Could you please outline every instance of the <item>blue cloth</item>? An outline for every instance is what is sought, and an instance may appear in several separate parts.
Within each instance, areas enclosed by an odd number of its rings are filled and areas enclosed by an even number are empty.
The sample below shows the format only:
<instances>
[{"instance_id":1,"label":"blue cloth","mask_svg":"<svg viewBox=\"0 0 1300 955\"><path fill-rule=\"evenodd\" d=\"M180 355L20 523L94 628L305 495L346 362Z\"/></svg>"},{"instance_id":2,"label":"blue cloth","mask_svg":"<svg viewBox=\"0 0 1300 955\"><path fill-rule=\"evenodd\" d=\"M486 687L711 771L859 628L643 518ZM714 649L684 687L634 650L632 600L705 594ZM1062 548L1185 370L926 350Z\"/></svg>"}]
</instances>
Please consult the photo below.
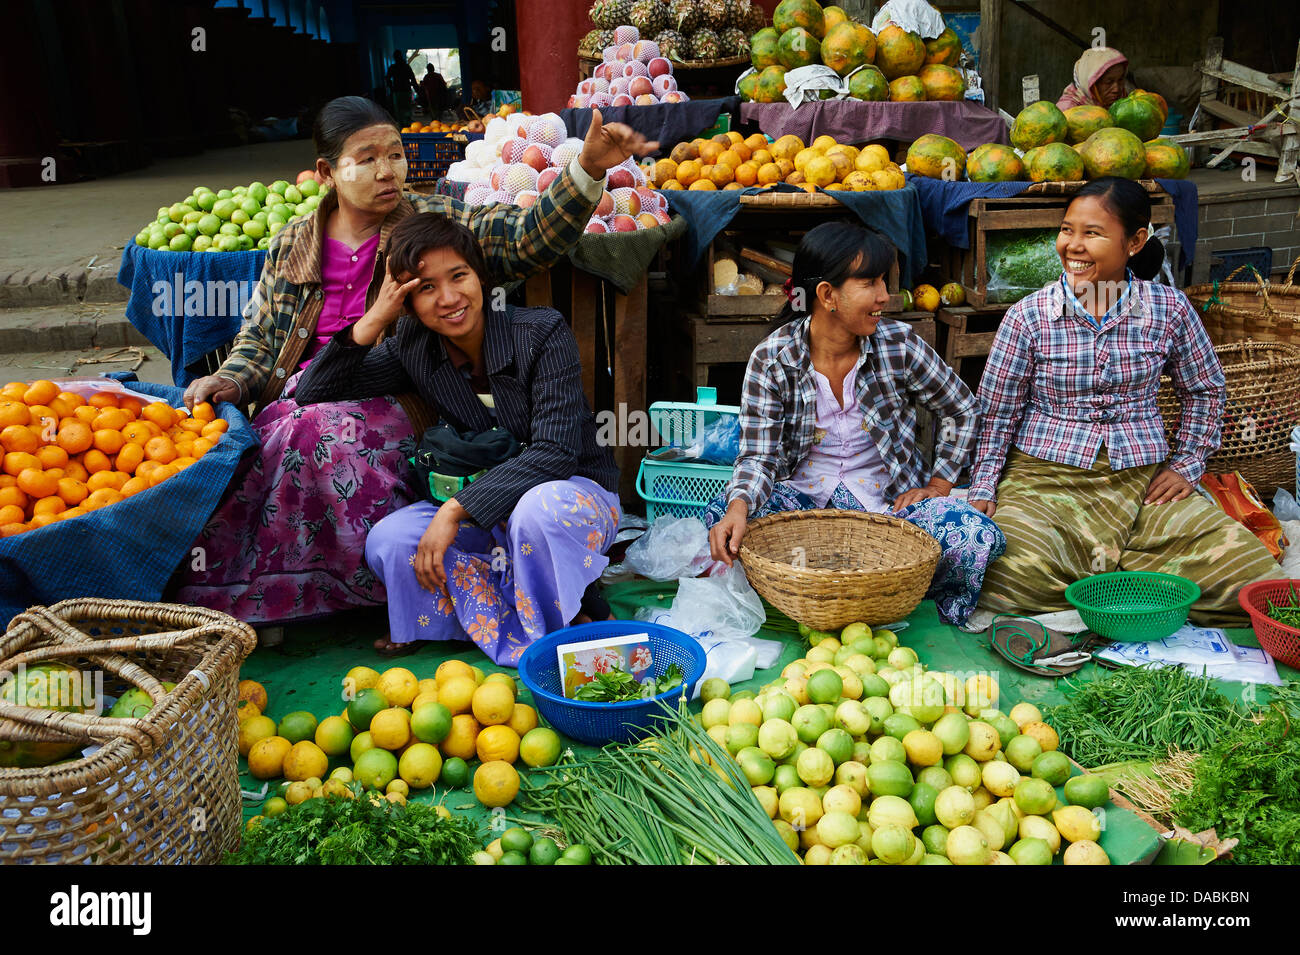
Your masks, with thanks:
<instances>
[{"instance_id":1,"label":"blue cloth","mask_svg":"<svg viewBox=\"0 0 1300 955\"><path fill-rule=\"evenodd\" d=\"M947 181L907 173L906 178L918 191L922 214L927 231L937 235L954 248L966 249L970 247L967 221L969 203L976 198L1005 198L1019 195L1034 184L1029 182L978 183L965 181ZM1198 194L1196 184L1185 180L1157 179L1157 183L1173 198L1175 206L1175 225L1180 243L1180 269L1190 265L1189 250L1194 249L1198 231Z\"/></svg>"},{"instance_id":2,"label":"blue cloth","mask_svg":"<svg viewBox=\"0 0 1300 955\"><path fill-rule=\"evenodd\" d=\"M644 106L600 107L603 125L615 122L626 124L650 140L660 143L658 155L666 156L677 143L691 140L713 127L722 113L739 115L740 97L732 96L712 99L693 99L683 103L666 103ZM560 114L569 137L584 138L591 122L591 107L563 109Z\"/></svg>"},{"instance_id":3,"label":"blue cloth","mask_svg":"<svg viewBox=\"0 0 1300 955\"><path fill-rule=\"evenodd\" d=\"M923 226L923 212L915 187L896 190L853 192L839 190L824 193L841 202L867 226L889 238L900 252L900 283L909 288L926 264L927 256ZM710 243L731 221L740 209L740 195L764 192L756 187L743 190L704 191L670 190L662 193L667 199L671 210L685 218L689 227L685 240L687 267L695 267ZM785 192L803 191L795 186L780 183L772 189Z\"/></svg>"},{"instance_id":4,"label":"blue cloth","mask_svg":"<svg viewBox=\"0 0 1300 955\"><path fill-rule=\"evenodd\" d=\"M183 561L192 560L191 551L210 515L215 511L245 451L259 443L250 424L235 406L222 402L216 412L230 424L227 433L199 461L162 483L104 508L0 540L0 620L6 621L29 606L83 596L157 601L173 573ZM127 381L126 388L181 406L183 392L173 386Z\"/></svg>"},{"instance_id":5,"label":"blue cloth","mask_svg":"<svg viewBox=\"0 0 1300 955\"><path fill-rule=\"evenodd\" d=\"M131 291L125 314L129 321L170 359L174 384L184 388L193 378L185 369L214 349L229 344L239 332L242 324L241 310L255 291L267 254L265 250L217 253L153 250L137 245L131 238L124 249L117 280Z\"/></svg>"}]
</instances>

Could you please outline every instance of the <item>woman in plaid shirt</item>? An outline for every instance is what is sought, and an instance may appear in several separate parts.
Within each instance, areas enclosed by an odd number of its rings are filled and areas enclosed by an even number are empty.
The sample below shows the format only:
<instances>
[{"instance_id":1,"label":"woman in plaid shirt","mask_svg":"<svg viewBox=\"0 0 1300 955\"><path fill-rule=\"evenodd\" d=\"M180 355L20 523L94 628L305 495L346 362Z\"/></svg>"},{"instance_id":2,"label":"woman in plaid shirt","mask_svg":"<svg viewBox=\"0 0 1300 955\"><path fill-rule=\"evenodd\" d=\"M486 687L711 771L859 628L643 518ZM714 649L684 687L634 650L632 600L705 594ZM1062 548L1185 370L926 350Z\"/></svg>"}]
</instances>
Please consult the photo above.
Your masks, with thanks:
<instances>
[{"instance_id":1,"label":"woman in plaid shirt","mask_svg":"<svg viewBox=\"0 0 1300 955\"><path fill-rule=\"evenodd\" d=\"M805 234L796 256L781 325L756 348L748 364L742 393L740 449L730 486L705 512L713 557L730 565L739 550L749 520L780 511L836 508L898 514L937 538L943 552L929 592L946 621L963 624L976 606L986 568L1005 548L1001 533L990 519L949 495L970 454L976 428L977 404L967 386L907 324L880 318L889 295L883 278L895 255L886 240L860 226L838 222L820 225ZM916 404L928 408L940 421L933 472L917 447Z\"/></svg>"},{"instance_id":2,"label":"woman in plaid shirt","mask_svg":"<svg viewBox=\"0 0 1300 955\"><path fill-rule=\"evenodd\" d=\"M186 403L228 401L258 405L253 424L261 441L260 453L210 521L198 543L205 558L183 569L177 599L218 609L251 623L272 623L385 602L384 587L362 562L366 532L380 517L416 500L410 458L415 438L428 424L422 402L391 395L301 407L292 399L302 372L333 335L365 314L382 295L388 240L397 223L418 212L434 212L470 229L482 246L491 280L502 284L547 268L577 243L602 193L606 169L658 148L623 124L602 125L597 112L579 155L528 210L501 203L471 208L450 198L404 193L406 162L398 126L385 110L363 97L345 97L328 102L315 120L316 170L332 188L313 214L281 228L272 239L262 277L245 313L245 326L217 374L197 380L186 390Z\"/></svg>"},{"instance_id":3,"label":"woman in plaid shirt","mask_svg":"<svg viewBox=\"0 0 1300 955\"><path fill-rule=\"evenodd\" d=\"M1201 586L1201 599L1192 606L1192 618L1201 624L1235 623L1243 618L1235 596L1243 584L1281 574L1267 548L1247 529L1194 491L1220 438L1226 388L1222 369L1199 317L1182 292L1150 281L1164 260L1160 242L1149 237L1150 199L1139 184L1110 177L1089 182L1068 206L1056 242L1064 273L1061 280L1016 303L1007 313L995 338L979 393L983 416L968 500L997 522L1007 537L1006 555L987 574L982 604L995 611L1033 613L1067 609L1063 590L1074 581L1105 570L1156 571L1182 575ZM1156 400L1162 374L1169 374L1183 408L1171 449Z\"/></svg>"}]
</instances>

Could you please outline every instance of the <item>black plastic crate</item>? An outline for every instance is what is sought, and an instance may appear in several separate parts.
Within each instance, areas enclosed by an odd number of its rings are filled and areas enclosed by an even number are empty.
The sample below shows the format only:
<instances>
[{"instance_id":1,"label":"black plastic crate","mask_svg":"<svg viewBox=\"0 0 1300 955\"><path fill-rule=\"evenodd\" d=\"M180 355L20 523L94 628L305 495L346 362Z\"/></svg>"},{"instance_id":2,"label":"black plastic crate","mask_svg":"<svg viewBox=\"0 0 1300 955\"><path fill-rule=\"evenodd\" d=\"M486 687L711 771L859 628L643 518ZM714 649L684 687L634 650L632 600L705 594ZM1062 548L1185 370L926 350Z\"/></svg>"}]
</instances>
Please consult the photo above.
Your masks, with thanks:
<instances>
[{"instance_id":1,"label":"black plastic crate","mask_svg":"<svg viewBox=\"0 0 1300 955\"><path fill-rule=\"evenodd\" d=\"M1225 281L1232 272L1243 266L1253 266L1262 278L1268 279L1272 270L1273 249L1267 247L1252 247L1243 249L1218 251L1211 254L1210 281ZM1248 268L1235 277L1234 281L1250 281L1253 277Z\"/></svg>"}]
</instances>

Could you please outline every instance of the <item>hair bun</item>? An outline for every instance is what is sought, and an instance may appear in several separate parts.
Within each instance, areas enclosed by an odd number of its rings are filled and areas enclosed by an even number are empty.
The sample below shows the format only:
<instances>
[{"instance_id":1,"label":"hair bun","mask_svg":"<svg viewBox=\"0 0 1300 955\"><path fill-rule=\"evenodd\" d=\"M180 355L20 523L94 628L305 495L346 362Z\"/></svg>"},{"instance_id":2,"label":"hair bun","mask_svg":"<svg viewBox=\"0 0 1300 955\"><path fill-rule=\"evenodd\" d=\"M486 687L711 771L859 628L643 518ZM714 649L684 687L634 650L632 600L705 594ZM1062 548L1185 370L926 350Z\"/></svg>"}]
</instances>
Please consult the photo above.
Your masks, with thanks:
<instances>
[{"instance_id":1,"label":"hair bun","mask_svg":"<svg viewBox=\"0 0 1300 955\"><path fill-rule=\"evenodd\" d=\"M1153 235L1149 235L1148 239L1141 250L1131 256L1128 265L1136 277L1145 280L1153 280L1159 275L1164 262L1165 252L1163 243Z\"/></svg>"}]
</instances>

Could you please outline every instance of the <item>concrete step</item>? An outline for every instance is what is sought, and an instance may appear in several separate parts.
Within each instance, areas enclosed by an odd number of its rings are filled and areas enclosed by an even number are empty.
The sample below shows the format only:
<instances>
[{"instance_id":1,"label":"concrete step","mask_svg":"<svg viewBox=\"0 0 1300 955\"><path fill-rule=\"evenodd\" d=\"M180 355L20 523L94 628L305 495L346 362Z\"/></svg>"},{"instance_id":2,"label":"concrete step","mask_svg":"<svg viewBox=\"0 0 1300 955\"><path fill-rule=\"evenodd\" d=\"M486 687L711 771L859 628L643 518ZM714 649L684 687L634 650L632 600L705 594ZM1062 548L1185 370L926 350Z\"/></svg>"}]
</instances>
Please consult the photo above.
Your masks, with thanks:
<instances>
[{"instance_id":1,"label":"concrete step","mask_svg":"<svg viewBox=\"0 0 1300 955\"><path fill-rule=\"evenodd\" d=\"M126 345L150 345L149 341L128 321L121 306L113 304L96 304L75 303L41 307L0 308L0 354L51 351L65 351L95 348L114 348Z\"/></svg>"},{"instance_id":2,"label":"concrete step","mask_svg":"<svg viewBox=\"0 0 1300 955\"><path fill-rule=\"evenodd\" d=\"M122 247L105 247L102 251L77 261L51 267L47 264L14 268L0 267L0 308L24 308L85 303L125 303L129 298L129 290L116 281Z\"/></svg>"},{"instance_id":3,"label":"concrete step","mask_svg":"<svg viewBox=\"0 0 1300 955\"><path fill-rule=\"evenodd\" d=\"M133 370L141 381L171 384L172 378L169 362L162 352L151 346L114 347L102 348L61 349L0 354L0 382L29 381L76 376L97 376L104 372Z\"/></svg>"}]
</instances>

